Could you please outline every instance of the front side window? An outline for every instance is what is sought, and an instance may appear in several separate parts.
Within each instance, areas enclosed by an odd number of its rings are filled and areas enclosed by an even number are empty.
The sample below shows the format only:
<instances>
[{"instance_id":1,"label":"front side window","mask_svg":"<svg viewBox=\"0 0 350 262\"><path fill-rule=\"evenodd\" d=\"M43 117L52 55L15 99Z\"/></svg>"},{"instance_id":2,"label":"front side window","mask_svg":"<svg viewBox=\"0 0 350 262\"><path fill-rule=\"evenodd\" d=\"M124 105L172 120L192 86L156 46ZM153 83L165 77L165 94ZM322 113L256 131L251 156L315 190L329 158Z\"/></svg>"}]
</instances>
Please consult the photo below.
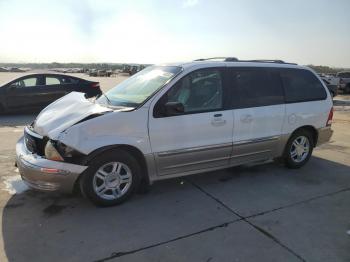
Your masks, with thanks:
<instances>
[{"instance_id":1,"label":"front side window","mask_svg":"<svg viewBox=\"0 0 350 262\"><path fill-rule=\"evenodd\" d=\"M233 77L233 108L246 108L253 107L266 106L280 104L284 103L284 96L283 91L279 77L278 73L273 71L262 68L244 68L240 69L232 69Z\"/></svg>"},{"instance_id":2,"label":"front side window","mask_svg":"<svg viewBox=\"0 0 350 262\"><path fill-rule=\"evenodd\" d=\"M222 109L223 105L223 83L221 74L220 70L214 69L203 69L191 73L186 76L179 81L171 88L167 94L167 102L181 102L184 106L184 113L203 112Z\"/></svg>"},{"instance_id":3,"label":"front side window","mask_svg":"<svg viewBox=\"0 0 350 262\"><path fill-rule=\"evenodd\" d=\"M12 86L16 86L16 88L20 88L31 87L36 86L38 83L38 78L36 77L32 77L24 79L23 79L16 82L10 85Z\"/></svg>"},{"instance_id":4,"label":"front side window","mask_svg":"<svg viewBox=\"0 0 350 262\"><path fill-rule=\"evenodd\" d=\"M316 77L314 74L307 70L299 69L281 69L280 73L285 91L286 97L286 102L292 103L295 102L299 102L317 100L321 100L326 99L327 95L324 88L322 84Z\"/></svg>"},{"instance_id":5,"label":"front side window","mask_svg":"<svg viewBox=\"0 0 350 262\"><path fill-rule=\"evenodd\" d=\"M129 78L110 90L104 95L99 98L97 102L102 104L114 106L131 107L136 107L141 104L151 96L159 89L162 87L169 81L177 74L181 71L182 67L172 66L150 66Z\"/></svg>"}]
</instances>

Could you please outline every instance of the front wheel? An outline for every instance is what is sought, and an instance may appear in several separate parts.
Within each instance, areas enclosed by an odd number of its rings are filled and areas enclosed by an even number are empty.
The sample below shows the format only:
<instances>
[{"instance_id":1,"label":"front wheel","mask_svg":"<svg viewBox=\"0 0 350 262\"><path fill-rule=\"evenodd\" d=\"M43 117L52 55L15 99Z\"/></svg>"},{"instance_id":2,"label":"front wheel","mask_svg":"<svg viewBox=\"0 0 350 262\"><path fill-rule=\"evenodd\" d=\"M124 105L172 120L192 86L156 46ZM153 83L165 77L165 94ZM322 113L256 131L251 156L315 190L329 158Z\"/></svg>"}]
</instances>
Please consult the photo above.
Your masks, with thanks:
<instances>
[{"instance_id":1,"label":"front wheel","mask_svg":"<svg viewBox=\"0 0 350 262\"><path fill-rule=\"evenodd\" d=\"M136 159L129 153L123 150L113 150L101 154L92 160L80 181L80 187L83 194L95 204L99 206L111 206L119 204L127 200L139 187L141 179L141 169Z\"/></svg>"},{"instance_id":2,"label":"front wheel","mask_svg":"<svg viewBox=\"0 0 350 262\"><path fill-rule=\"evenodd\" d=\"M304 130L300 130L293 134L288 141L285 150L284 155L285 165L289 168L295 169L301 167L307 163L311 156L313 149L313 141L312 136L309 131Z\"/></svg>"}]
</instances>

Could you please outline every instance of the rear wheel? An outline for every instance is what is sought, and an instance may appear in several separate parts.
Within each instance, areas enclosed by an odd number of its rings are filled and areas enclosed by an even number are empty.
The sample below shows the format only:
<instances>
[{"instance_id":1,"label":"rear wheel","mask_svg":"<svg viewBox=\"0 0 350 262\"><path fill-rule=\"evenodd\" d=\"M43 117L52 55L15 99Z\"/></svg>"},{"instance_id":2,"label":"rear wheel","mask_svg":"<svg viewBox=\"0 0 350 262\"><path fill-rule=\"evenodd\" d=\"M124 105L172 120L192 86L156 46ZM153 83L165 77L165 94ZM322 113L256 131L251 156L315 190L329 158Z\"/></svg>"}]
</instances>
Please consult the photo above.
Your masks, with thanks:
<instances>
[{"instance_id":1,"label":"rear wheel","mask_svg":"<svg viewBox=\"0 0 350 262\"><path fill-rule=\"evenodd\" d=\"M290 138L286 146L284 154L285 165L289 168L299 168L306 164L310 158L313 150L313 139L311 133L306 130L302 129L294 133Z\"/></svg>"},{"instance_id":2,"label":"rear wheel","mask_svg":"<svg viewBox=\"0 0 350 262\"><path fill-rule=\"evenodd\" d=\"M140 167L136 159L129 153L123 150L112 150L98 156L91 161L88 168L80 181L81 190L85 196L98 206L111 206L119 204L127 200L139 187L141 179Z\"/></svg>"}]
</instances>

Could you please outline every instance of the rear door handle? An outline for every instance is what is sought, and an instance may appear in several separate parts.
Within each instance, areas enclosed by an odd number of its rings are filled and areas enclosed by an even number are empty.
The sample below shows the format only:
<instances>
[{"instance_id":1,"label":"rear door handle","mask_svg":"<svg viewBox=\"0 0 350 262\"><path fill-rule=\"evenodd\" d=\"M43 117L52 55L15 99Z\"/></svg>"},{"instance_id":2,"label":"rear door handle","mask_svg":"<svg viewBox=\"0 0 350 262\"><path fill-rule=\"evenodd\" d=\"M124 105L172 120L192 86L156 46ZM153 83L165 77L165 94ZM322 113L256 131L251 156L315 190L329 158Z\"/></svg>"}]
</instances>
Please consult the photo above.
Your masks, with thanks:
<instances>
[{"instance_id":1,"label":"rear door handle","mask_svg":"<svg viewBox=\"0 0 350 262\"><path fill-rule=\"evenodd\" d=\"M245 123L249 123L253 121L253 119L252 115L243 115L243 117L242 115L240 119L241 121L241 122Z\"/></svg>"}]
</instances>

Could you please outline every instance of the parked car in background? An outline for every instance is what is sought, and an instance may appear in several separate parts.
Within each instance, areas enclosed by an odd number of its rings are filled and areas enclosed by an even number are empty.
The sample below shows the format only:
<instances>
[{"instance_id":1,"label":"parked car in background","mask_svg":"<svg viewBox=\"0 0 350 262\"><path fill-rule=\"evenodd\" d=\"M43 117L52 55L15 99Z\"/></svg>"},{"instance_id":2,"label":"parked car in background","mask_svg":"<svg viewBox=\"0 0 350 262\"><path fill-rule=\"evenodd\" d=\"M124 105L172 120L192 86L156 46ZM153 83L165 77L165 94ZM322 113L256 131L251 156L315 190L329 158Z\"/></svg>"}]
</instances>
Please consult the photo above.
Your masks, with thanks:
<instances>
[{"instance_id":1,"label":"parked car in background","mask_svg":"<svg viewBox=\"0 0 350 262\"><path fill-rule=\"evenodd\" d=\"M112 74L113 73L112 70L108 70L102 69L99 70L95 69L90 69L88 73L90 75L88 76L95 77L110 77Z\"/></svg>"},{"instance_id":2,"label":"parked car in background","mask_svg":"<svg viewBox=\"0 0 350 262\"><path fill-rule=\"evenodd\" d=\"M98 70L97 72L97 76L102 77L110 77L112 73L112 72L111 70L107 70L101 69L103 70Z\"/></svg>"},{"instance_id":3,"label":"parked car in background","mask_svg":"<svg viewBox=\"0 0 350 262\"><path fill-rule=\"evenodd\" d=\"M126 73L130 75L133 75L137 73L147 67L145 66L147 65L137 64L125 64L122 69L122 73Z\"/></svg>"},{"instance_id":4,"label":"parked car in background","mask_svg":"<svg viewBox=\"0 0 350 262\"><path fill-rule=\"evenodd\" d=\"M320 73L322 74L318 74L322 79L326 80L329 84L334 85L338 85L339 83L339 78L335 76L337 75L335 74L327 73L329 74Z\"/></svg>"},{"instance_id":5,"label":"parked car in background","mask_svg":"<svg viewBox=\"0 0 350 262\"><path fill-rule=\"evenodd\" d=\"M5 84L0 87L0 109L1 113L29 110L35 110L42 109L54 101L71 92L75 91L84 93L87 98L96 96L102 93L99 82L94 82L67 75L55 74L30 74L13 80Z\"/></svg>"},{"instance_id":6,"label":"parked car in background","mask_svg":"<svg viewBox=\"0 0 350 262\"><path fill-rule=\"evenodd\" d=\"M350 92L350 72L346 71L342 72L337 73L337 77L339 78L339 90L343 91L345 93L349 94Z\"/></svg>"},{"instance_id":7,"label":"parked car in background","mask_svg":"<svg viewBox=\"0 0 350 262\"><path fill-rule=\"evenodd\" d=\"M288 168L299 168L306 164L310 158L314 147L329 141L332 133L333 102L327 88L310 68L278 61L241 61L231 57L220 62L207 60L160 66L150 66L121 83L94 101L88 101L82 94L72 93L44 109L31 126L25 127L24 136L16 144L17 166L24 181L32 188L47 191L71 192L75 188L80 188L83 194L97 205L109 206L121 203L130 197L142 184L147 185L159 180L216 170L244 164L278 158L282 159Z\"/></svg>"},{"instance_id":8,"label":"parked car in background","mask_svg":"<svg viewBox=\"0 0 350 262\"><path fill-rule=\"evenodd\" d=\"M91 69L88 71L88 75L91 77L96 77L98 72L98 70L96 69Z\"/></svg>"},{"instance_id":9,"label":"parked car in background","mask_svg":"<svg viewBox=\"0 0 350 262\"><path fill-rule=\"evenodd\" d=\"M336 84L332 84L327 80L323 78L321 78L322 80L326 85L329 91L332 96L333 97L337 96L338 92L338 85Z\"/></svg>"},{"instance_id":10,"label":"parked car in background","mask_svg":"<svg viewBox=\"0 0 350 262\"><path fill-rule=\"evenodd\" d=\"M0 67L0 72L15 72L20 73L25 72L30 70L29 68L25 68L11 67Z\"/></svg>"}]
</instances>

